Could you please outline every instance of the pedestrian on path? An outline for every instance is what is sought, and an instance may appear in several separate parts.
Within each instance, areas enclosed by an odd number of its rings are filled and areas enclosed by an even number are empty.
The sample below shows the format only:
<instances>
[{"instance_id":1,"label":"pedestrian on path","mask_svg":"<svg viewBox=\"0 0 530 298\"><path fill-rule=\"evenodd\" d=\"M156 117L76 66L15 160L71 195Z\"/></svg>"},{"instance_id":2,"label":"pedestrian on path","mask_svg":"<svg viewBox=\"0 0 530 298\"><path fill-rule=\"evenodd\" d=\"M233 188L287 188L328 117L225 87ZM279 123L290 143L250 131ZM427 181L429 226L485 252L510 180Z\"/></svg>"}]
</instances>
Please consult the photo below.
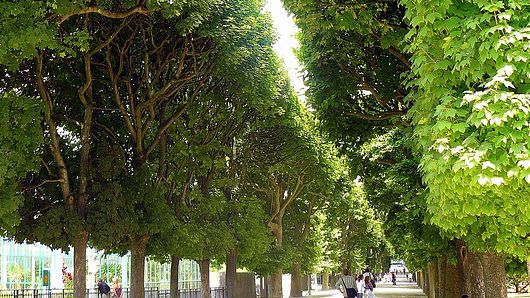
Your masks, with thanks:
<instances>
[{"instance_id":1,"label":"pedestrian on path","mask_svg":"<svg viewBox=\"0 0 530 298\"><path fill-rule=\"evenodd\" d=\"M364 285L365 283L364 290L364 298L376 298L374 293L373 292L373 286L372 284L369 276L365 276L364 279Z\"/></svg>"},{"instance_id":2,"label":"pedestrian on path","mask_svg":"<svg viewBox=\"0 0 530 298\"><path fill-rule=\"evenodd\" d=\"M97 279L98 291L98 297L109 297L110 291L110 286L100 278Z\"/></svg>"},{"instance_id":3,"label":"pedestrian on path","mask_svg":"<svg viewBox=\"0 0 530 298\"><path fill-rule=\"evenodd\" d=\"M363 275L358 275L356 282L357 289L358 291L357 298L363 298L364 291L365 285L363 278Z\"/></svg>"},{"instance_id":4,"label":"pedestrian on path","mask_svg":"<svg viewBox=\"0 0 530 298\"><path fill-rule=\"evenodd\" d=\"M354 277L350 275L349 270L345 270L344 275L339 278L335 285L336 288L339 289L345 298L356 298L357 296L357 292L355 279Z\"/></svg>"},{"instance_id":5,"label":"pedestrian on path","mask_svg":"<svg viewBox=\"0 0 530 298\"><path fill-rule=\"evenodd\" d=\"M393 271L392 274L392 278L391 276L392 282L393 283L391 284L396 285L397 277L396 279L396 275Z\"/></svg>"}]
</instances>

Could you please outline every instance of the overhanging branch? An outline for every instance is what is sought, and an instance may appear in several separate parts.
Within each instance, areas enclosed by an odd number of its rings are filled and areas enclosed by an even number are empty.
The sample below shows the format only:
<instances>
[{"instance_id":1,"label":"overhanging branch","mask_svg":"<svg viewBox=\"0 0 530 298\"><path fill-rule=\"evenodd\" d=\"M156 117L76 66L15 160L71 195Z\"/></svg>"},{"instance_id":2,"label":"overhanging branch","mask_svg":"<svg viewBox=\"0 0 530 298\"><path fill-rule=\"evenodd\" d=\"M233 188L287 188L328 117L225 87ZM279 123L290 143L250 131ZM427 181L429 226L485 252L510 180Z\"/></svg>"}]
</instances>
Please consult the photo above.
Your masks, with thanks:
<instances>
[{"instance_id":1,"label":"overhanging branch","mask_svg":"<svg viewBox=\"0 0 530 298\"><path fill-rule=\"evenodd\" d=\"M86 7L58 17L58 24L61 24L70 18L74 16L95 13L109 18L120 19L126 18L132 15L137 13L146 15L149 11L145 7L141 6L135 6L127 10L119 12L115 12L98 7Z\"/></svg>"}]
</instances>

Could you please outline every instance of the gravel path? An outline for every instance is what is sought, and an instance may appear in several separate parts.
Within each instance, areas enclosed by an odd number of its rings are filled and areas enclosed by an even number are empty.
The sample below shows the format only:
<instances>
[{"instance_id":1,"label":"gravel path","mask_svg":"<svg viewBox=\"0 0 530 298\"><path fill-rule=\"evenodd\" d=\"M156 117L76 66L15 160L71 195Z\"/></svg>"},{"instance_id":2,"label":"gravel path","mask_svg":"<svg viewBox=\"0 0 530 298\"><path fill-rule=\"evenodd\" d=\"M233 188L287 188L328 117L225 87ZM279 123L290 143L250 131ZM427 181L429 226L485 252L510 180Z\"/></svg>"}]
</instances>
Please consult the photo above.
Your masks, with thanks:
<instances>
[{"instance_id":1,"label":"gravel path","mask_svg":"<svg viewBox=\"0 0 530 298\"><path fill-rule=\"evenodd\" d=\"M374 291L376 298L425 298L427 297L419 287L417 287L415 283L411 283L403 281L398 281L398 284L395 286L389 283L378 283ZM326 298L343 298L342 294L337 290L331 290L327 291L313 292L311 296L305 296L303 297Z\"/></svg>"}]
</instances>

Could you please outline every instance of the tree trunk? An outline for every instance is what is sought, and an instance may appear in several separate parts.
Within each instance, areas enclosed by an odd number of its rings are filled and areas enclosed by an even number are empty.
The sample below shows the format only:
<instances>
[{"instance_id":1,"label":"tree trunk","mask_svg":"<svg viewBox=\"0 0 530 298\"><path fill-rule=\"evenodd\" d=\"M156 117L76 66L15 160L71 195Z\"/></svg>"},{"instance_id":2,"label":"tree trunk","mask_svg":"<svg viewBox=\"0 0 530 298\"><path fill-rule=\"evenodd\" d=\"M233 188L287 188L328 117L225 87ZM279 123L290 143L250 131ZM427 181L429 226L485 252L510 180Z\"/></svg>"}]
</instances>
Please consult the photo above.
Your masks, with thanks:
<instances>
[{"instance_id":1,"label":"tree trunk","mask_svg":"<svg viewBox=\"0 0 530 298\"><path fill-rule=\"evenodd\" d=\"M429 274L428 267L427 267L423 269L423 274L424 278L423 282L424 286L423 288L426 295L428 296L430 292L430 284L429 282L430 278Z\"/></svg>"},{"instance_id":2,"label":"tree trunk","mask_svg":"<svg viewBox=\"0 0 530 298\"><path fill-rule=\"evenodd\" d=\"M236 285L237 263L237 251L235 248L230 250L227 256L226 264L225 287L226 298L237 298L236 295L237 283Z\"/></svg>"},{"instance_id":3,"label":"tree trunk","mask_svg":"<svg viewBox=\"0 0 530 298\"><path fill-rule=\"evenodd\" d=\"M270 293L269 298L281 298L283 297L282 290L282 281L283 269L279 268L275 270L273 274L271 274L270 281Z\"/></svg>"},{"instance_id":4,"label":"tree trunk","mask_svg":"<svg viewBox=\"0 0 530 298\"><path fill-rule=\"evenodd\" d=\"M296 261L292 263L291 282L290 297L302 297L302 280L301 263L297 261Z\"/></svg>"},{"instance_id":5,"label":"tree trunk","mask_svg":"<svg viewBox=\"0 0 530 298\"><path fill-rule=\"evenodd\" d=\"M528 256L526 262L527 262L527 266L528 280L530 283L530 256Z\"/></svg>"},{"instance_id":6,"label":"tree trunk","mask_svg":"<svg viewBox=\"0 0 530 298\"><path fill-rule=\"evenodd\" d=\"M266 290L267 286L266 285L267 281L266 277L262 276L260 278L260 297L266 297Z\"/></svg>"},{"instance_id":7,"label":"tree trunk","mask_svg":"<svg viewBox=\"0 0 530 298\"><path fill-rule=\"evenodd\" d=\"M329 272L327 269L323 271L323 275L322 290L328 290L329 288Z\"/></svg>"},{"instance_id":8,"label":"tree trunk","mask_svg":"<svg viewBox=\"0 0 530 298\"><path fill-rule=\"evenodd\" d=\"M281 298L283 294L282 293L282 282L283 268L279 267L273 272L270 277L270 290L269 288L270 293L269 298ZM276 239L275 246L280 250L283 246L283 222L281 216L277 216L273 222L273 227L272 232Z\"/></svg>"},{"instance_id":9,"label":"tree trunk","mask_svg":"<svg viewBox=\"0 0 530 298\"><path fill-rule=\"evenodd\" d=\"M447 283L447 256L445 255L441 255L443 256L438 257L437 267L438 275L438 284L437 297L441 297L446 298L446 291L448 286Z\"/></svg>"},{"instance_id":10,"label":"tree trunk","mask_svg":"<svg viewBox=\"0 0 530 298\"><path fill-rule=\"evenodd\" d=\"M343 259L341 262L341 274L343 275L347 275L348 271L348 263L346 259Z\"/></svg>"},{"instance_id":11,"label":"tree trunk","mask_svg":"<svg viewBox=\"0 0 530 298\"><path fill-rule=\"evenodd\" d=\"M87 263L86 254L88 239L88 232L82 231L79 237L76 238L74 244L74 272L73 276L74 282L74 294L76 298L86 298L86 285Z\"/></svg>"},{"instance_id":12,"label":"tree trunk","mask_svg":"<svg viewBox=\"0 0 530 298\"><path fill-rule=\"evenodd\" d=\"M418 273L418 285L425 293L423 278L424 280L424 274L423 270L420 270Z\"/></svg>"},{"instance_id":13,"label":"tree trunk","mask_svg":"<svg viewBox=\"0 0 530 298\"><path fill-rule=\"evenodd\" d=\"M146 235L136 237L132 237L131 244L131 263L130 294L130 298L144 298L145 296L144 278L145 270L145 259L146 249L149 238L150 237Z\"/></svg>"},{"instance_id":14,"label":"tree trunk","mask_svg":"<svg viewBox=\"0 0 530 298\"><path fill-rule=\"evenodd\" d=\"M437 279L435 267L437 267L435 261L431 261L428 265L428 292L427 294L429 298L437 298L436 293L437 285L436 287Z\"/></svg>"},{"instance_id":15,"label":"tree trunk","mask_svg":"<svg viewBox=\"0 0 530 298\"><path fill-rule=\"evenodd\" d=\"M465 245L461 245L460 254L459 258L463 260L462 264L464 269L465 281L465 293L471 297L476 298L500 298L507 297L506 274L504 264L504 257L490 253L477 253L468 251Z\"/></svg>"},{"instance_id":16,"label":"tree trunk","mask_svg":"<svg viewBox=\"0 0 530 298\"><path fill-rule=\"evenodd\" d=\"M462 280L460 277L462 273L458 271L458 266L450 264L451 263L446 262L446 270L445 285L444 294L443 298L460 298L463 294L463 289Z\"/></svg>"},{"instance_id":17,"label":"tree trunk","mask_svg":"<svg viewBox=\"0 0 530 298\"><path fill-rule=\"evenodd\" d=\"M208 259L204 259L206 260L201 260L197 263L199 263L201 279L201 298L211 298L210 287L209 273L210 265L210 260Z\"/></svg>"},{"instance_id":18,"label":"tree trunk","mask_svg":"<svg viewBox=\"0 0 530 298\"><path fill-rule=\"evenodd\" d=\"M332 273L330 276L330 283L329 283L331 287L331 288L335 288L334 287L337 281L337 278L336 273Z\"/></svg>"},{"instance_id":19,"label":"tree trunk","mask_svg":"<svg viewBox=\"0 0 530 298\"><path fill-rule=\"evenodd\" d=\"M179 268L180 258L176 256L172 255L171 257L170 280L170 298L179 298Z\"/></svg>"}]
</instances>

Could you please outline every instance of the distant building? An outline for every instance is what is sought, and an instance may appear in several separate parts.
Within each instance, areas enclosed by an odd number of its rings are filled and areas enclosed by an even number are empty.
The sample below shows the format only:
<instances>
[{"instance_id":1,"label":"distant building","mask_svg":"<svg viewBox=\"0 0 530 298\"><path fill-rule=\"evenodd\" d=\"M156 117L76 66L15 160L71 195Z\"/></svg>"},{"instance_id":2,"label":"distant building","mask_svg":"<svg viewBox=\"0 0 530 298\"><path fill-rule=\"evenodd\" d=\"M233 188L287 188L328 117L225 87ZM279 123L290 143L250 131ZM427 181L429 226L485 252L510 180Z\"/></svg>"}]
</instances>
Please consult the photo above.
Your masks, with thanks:
<instances>
[{"instance_id":1,"label":"distant building","mask_svg":"<svg viewBox=\"0 0 530 298\"><path fill-rule=\"evenodd\" d=\"M52 250L46 246L39 244L19 244L9 240L0 238L0 289L13 289L32 288L39 289L43 288L43 270L50 270L50 288L60 289L71 286L67 281L63 283L63 266L66 273L73 273L73 248L68 254L58 250ZM87 252L87 288L95 288L97 278L101 278L110 283L113 277L118 277L124 288L129 286L130 276L130 254L123 256L112 254L106 255L102 252L89 248ZM145 280L146 287L156 287L164 289L169 288L170 272L170 264L164 264L147 259L146 263ZM179 285L180 289L196 288L200 287L200 276L199 267L196 262L188 260L181 260L179 267Z\"/></svg>"}]
</instances>

